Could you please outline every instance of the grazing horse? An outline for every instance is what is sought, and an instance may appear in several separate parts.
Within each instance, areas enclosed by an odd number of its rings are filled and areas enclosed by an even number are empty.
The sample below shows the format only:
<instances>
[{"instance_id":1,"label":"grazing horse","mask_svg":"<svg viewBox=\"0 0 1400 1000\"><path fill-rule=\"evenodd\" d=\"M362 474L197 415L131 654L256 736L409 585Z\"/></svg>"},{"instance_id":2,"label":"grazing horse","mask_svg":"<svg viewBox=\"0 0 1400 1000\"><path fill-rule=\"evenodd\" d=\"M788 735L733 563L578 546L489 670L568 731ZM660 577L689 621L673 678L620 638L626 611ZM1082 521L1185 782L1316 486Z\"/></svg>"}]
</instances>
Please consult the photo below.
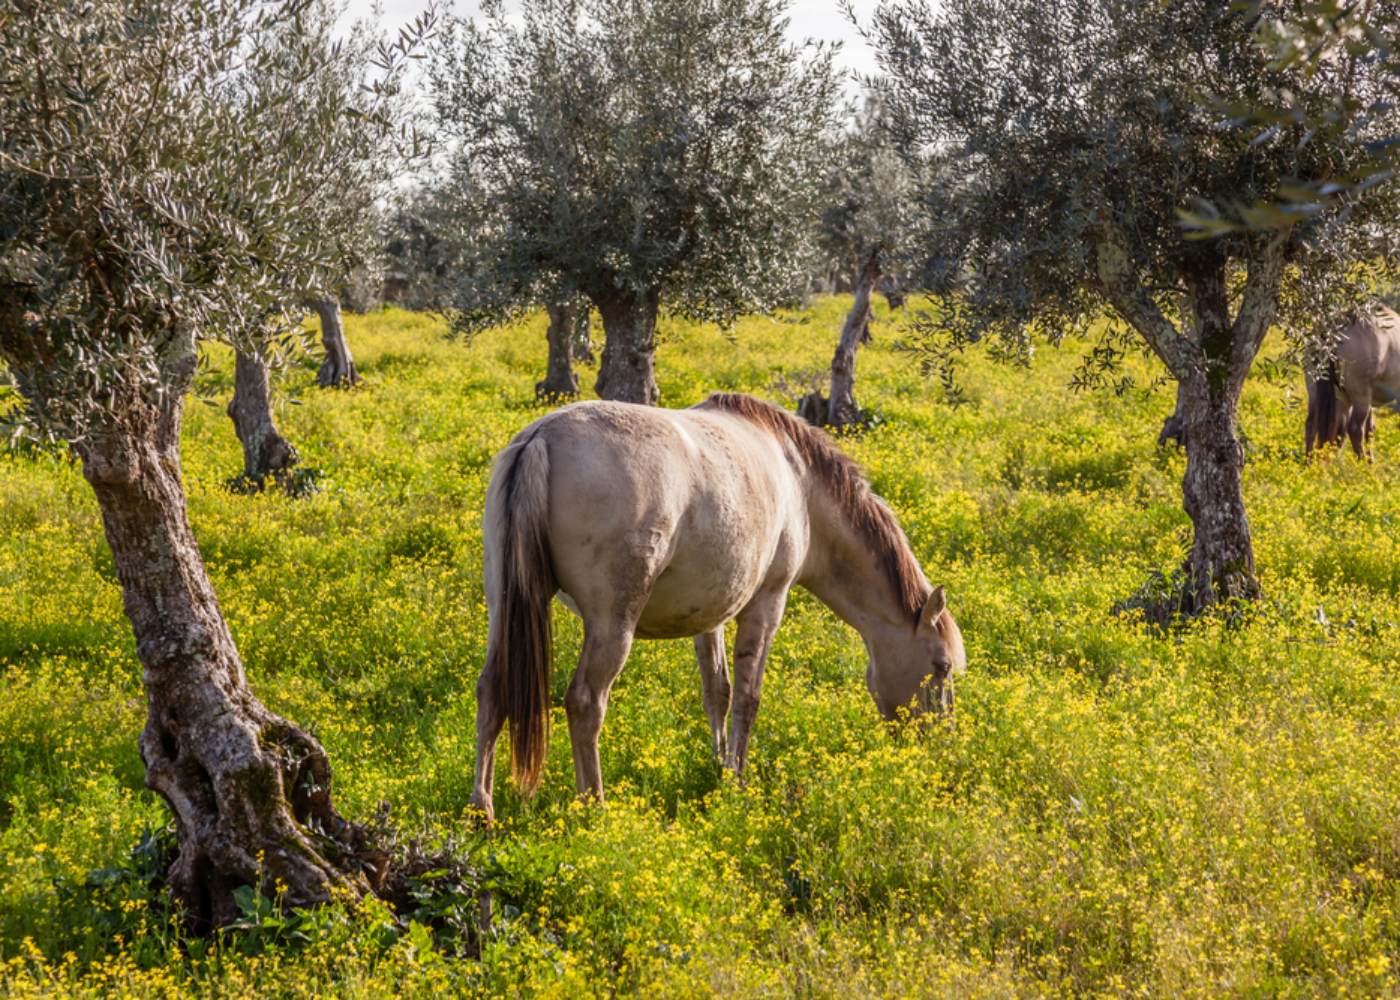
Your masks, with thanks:
<instances>
[{"instance_id":1,"label":"grazing horse","mask_svg":"<svg viewBox=\"0 0 1400 1000\"><path fill-rule=\"evenodd\" d=\"M891 510L871 490L857 467L826 435L776 407L740 394L716 394L692 409L677 411L612 402L581 402L553 412L525 428L498 456L484 507L485 582L490 620L487 657L477 688L477 745L473 804L491 820L495 742L508 719L516 785L528 795L538 786L547 749L551 659L550 604L556 594L584 620L584 645L565 698L578 793L602 798L598 742L610 689L635 639L693 637L715 754L735 773L742 771L768 653L793 584L807 588L863 636L869 656L866 682L882 716L893 720L902 709L952 711L954 675L966 669L964 645L941 588L931 588ZM726 662L724 625L737 620L732 689Z\"/></svg>"},{"instance_id":2,"label":"grazing horse","mask_svg":"<svg viewBox=\"0 0 1400 1000\"><path fill-rule=\"evenodd\" d=\"M1305 377L1309 401L1305 438L1307 454L1312 452L1315 443L1340 444L1344 429L1358 458L1371 458L1370 440L1374 433L1374 406L1388 406L1400 411L1400 315L1383 305L1368 313L1359 314L1346 329L1338 346L1336 357L1321 378Z\"/></svg>"}]
</instances>

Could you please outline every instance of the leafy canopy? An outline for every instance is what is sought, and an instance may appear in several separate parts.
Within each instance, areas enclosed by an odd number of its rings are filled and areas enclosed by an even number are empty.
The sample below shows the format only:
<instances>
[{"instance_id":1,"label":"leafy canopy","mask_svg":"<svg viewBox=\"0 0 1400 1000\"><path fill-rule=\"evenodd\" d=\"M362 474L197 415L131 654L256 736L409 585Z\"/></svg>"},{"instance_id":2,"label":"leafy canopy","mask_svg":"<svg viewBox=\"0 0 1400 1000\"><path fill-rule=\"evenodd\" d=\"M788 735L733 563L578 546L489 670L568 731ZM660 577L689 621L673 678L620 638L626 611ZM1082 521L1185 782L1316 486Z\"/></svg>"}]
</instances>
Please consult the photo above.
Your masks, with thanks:
<instances>
[{"instance_id":1,"label":"leafy canopy","mask_svg":"<svg viewBox=\"0 0 1400 1000\"><path fill-rule=\"evenodd\" d=\"M0 10L0 354L24 400L11 414L49 434L76 441L128 399L181 391L193 368L196 338L218 338L246 346L292 330L302 294L332 281L371 253L376 230L361 210L387 183L397 150L415 146L417 138L398 130L393 117L405 58L429 22L422 20L392 43L378 42L364 29L339 42L332 33L340 10L327 0L86 0L80 3L15 0Z\"/></svg>"},{"instance_id":2,"label":"leafy canopy","mask_svg":"<svg viewBox=\"0 0 1400 1000\"><path fill-rule=\"evenodd\" d=\"M916 197L920 167L926 171L930 165L921 159L905 160L889 141L878 101L870 99L846 130L830 142L828 163L821 182L819 235L821 251L832 269L852 280L872 256L884 273L901 272L916 244L920 219Z\"/></svg>"},{"instance_id":3,"label":"leafy canopy","mask_svg":"<svg viewBox=\"0 0 1400 1000\"><path fill-rule=\"evenodd\" d=\"M1179 214L1188 205L1267 203L1289 184L1349 173L1370 161L1380 121L1305 135L1308 119L1326 115L1341 94L1368 102L1386 87L1385 74L1375 61L1324 61L1309 67L1281 60L1259 42L1262 19L1275 4L1239 5L1206 0L947 0L934 9L923 0L895 0L880 5L871 28L887 76L882 89L898 138L906 149L937 149L948 158L948 187L927 192L931 251L950 251L967 264L972 279L947 308L957 344L993 333L1007 349L1024 356L1037 329L1054 339L1105 314L1118 318L1109 338L1125 336L1121 321L1128 321L1177 374L1199 364L1207 348L1190 299L1204 281L1228 287L1230 301L1240 310L1256 271L1259 309L1277 304L1276 320L1300 341L1326 341L1335 329L1335 313L1367 295L1379 272L1395 266L1396 196L1378 187L1356 195L1345 213L1330 205L1277 234L1231 231L1191 240ZM1222 107L1264 107L1285 92L1298 117L1265 131L1234 128ZM1281 280L1271 283L1266 262L1277 253L1286 263Z\"/></svg>"},{"instance_id":4,"label":"leafy canopy","mask_svg":"<svg viewBox=\"0 0 1400 1000\"><path fill-rule=\"evenodd\" d=\"M445 137L450 143L463 267L455 297L459 326L476 330L532 303L581 291L597 302L610 296L657 294L677 313L722 321L772 306L808 265L812 246L813 188L820 169L820 139L832 126L837 87L829 48L785 41L785 0L527 0L507 18L501 3L486 3L482 22L456 20L439 36L432 75L436 107Z\"/></svg>"},{"instance_id":5,"label":"leafy canopy","mask_svg":"<svg viewBox=\"0 0 1400 1000\"><path fill-rule=\"evenodd\" d=\"M1291 90L1274 91L1263 105L1224 105L1224 110L1236 124L1264 140L1288 130L1303 144L1312 143L1321 132L1361 140L1367 154L1322 177L1299 178L1282 186L1274 200L1249 204L1202 204L1183 214L1187 225L1203 233L1288 227L1327 210L1349 211L1371 188L1395 182L1400 161L1400 2L1341 3L1336 0L1317 0L1281 8L1256 1L1263 16L1259 20L1259 41L1276 63L1307 75L1337 73L1349 80L1360 66L1365 68L1366 88L1334 90L1325 105L1299 103Z\"/></svg>"}]
</instances>

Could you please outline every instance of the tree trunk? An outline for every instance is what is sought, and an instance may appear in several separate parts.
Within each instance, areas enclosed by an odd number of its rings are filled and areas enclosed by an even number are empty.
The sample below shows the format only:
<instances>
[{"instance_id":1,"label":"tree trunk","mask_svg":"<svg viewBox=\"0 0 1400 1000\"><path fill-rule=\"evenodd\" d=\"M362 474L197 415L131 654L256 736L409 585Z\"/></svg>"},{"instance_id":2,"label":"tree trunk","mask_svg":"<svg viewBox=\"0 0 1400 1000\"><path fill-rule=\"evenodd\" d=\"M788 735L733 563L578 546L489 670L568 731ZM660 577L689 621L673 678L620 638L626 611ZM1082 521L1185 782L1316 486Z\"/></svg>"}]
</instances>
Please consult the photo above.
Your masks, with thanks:
<instances>
[{"instance_id":1,"label":"tree trunk","mask_svg":"<svg viewBox=\"0 0 1400 1000\"><path fill-rule=\"evenodd\" d=\"M1232 321L1227 247L1217 240L1192 243L1190 254L1178 260L1184 282L1183 331L1173 326L1143 283L1127 247L1129 242L1110 210L1103 207L1098 218L1100 240L1096 247L1098 285L1117 311L1136 328L1178 381L1178 399L1173 421L1188 453L1182 503L1193 524L1193 545L1185 567L1188 581L1178 610L1190 614L1231 599L1253 599L1260 596L1242 490L1243 453L1236 426L1238 404L1247 375L1276 315L1289 236L1279 231L1247 237L1244 246L1245 280Z\"/></svg>"},{"instance_id":2,"label":"tree trunk","mask_svg":"<svg viewBox=\"0 0 1400 1000\"><path fill-rule=\"evenodd\" d=\"M167 882L197 929L224 923L238 916L232 893L239 885L254 885L294 906L325 902L336 885L358 892L369 887L354 855L364 847L362 833L339 817L331 801L331 771L325 751L312 736L266 709L249 690L238 653L222 616L188 521L180 468L179 441L183 392L172 386L161 399L130 398L118 401L120 414L78 446L85 474L96 494L144 674L148 716L139 744L146 769L146 783L167 802L177 821L179 850Z\"/></svg>"},{"instance_id":3,"label":"tree trunk","mask_svg":"<svg viewBox=\"0 0 1400 1000\"><path fill-rule=\"evenodd\" d=\"M1165 447L1169 441L1174 441L1178 447L1185 447L1187 442L1186 423L1186 418L1183 411L1183 396L1180 384L1178 384L1177 395L1174 411L1164 421L1157 442L1159 448Z\"/></svg>"},{"instance_id":4,"label":"tree trunk","mask_svg":"<svg viewBox=\"0 0 1400 1000\"><path fill-rule=\"evenodd\" d=\"M1184 507L1193 524L1193 544L1187 563L1187 587L1182 610L1191 613L1234 599L1253 600L1260 596L1242 488L1244 452L1237 435L1237 411L1245 380L1276 309L1280 256L1253 261L1237 317L1232 322L1225 259L1211 255L1188 278L1185 314L1193 321L1198 363L1174 373L1178 377L1177 430L1188 454L1183 486Z\"/></svg>"},{"instance_id":5,"label":"tree trunk","mask_svg":"<svg viewBox=\"0 0 1400 1000\"><path fill-rule=\"evenodd\" d=\"M879 284L880 291L884 295L891 311L903 309L907 302L907 295L896 279L887 275Z\"/></svg>"},{"instance_id":6,"label":"tree trunk","mask_svg":"<svg viewBox=\"0 0 1400 1000\"><path fill-rule=\"evenodd\" d=\"M244 476L260 488L268 476L279 477L299 461L296 449L282 437L276 426L272 416L268 369L264 361L256 355L239 352L236 357L235 390L227 411L235 426L236 433L243 447L244 459Z\"/></svg>"},{"instance_id":7,"label":"tree trunk","mask_svg":"<svg viewBox=\"0 0 1400 1000\"><path fill-rule=\"evenodd\" d=\"M603 322L605 343L599 372L595 386L599 398L651 405L658 403L659 392L655 379L655 329L660 295L654 290L640 296L617 292L596 300Z\"/></svg>"},{"instance_id":8,"label":"tree trunk","mask_svg":"<svg viewBox=\"0 0 1400 1000\"><path fill-rule=\"evenodd\" d=\"M342 388L357 385L359 379L352 356L345 338L339 301L334 298L321 298L314 304L320 318L325 359L318 373L318 384L322 387Z\"/></svg>"},{"instance_id":9,"label":"tree trunk","mask_svg":"<svg viewBox=\"0 0 1400 1000\"><path fill-rule=\"evenodd\" d=\"M1230 599L1254 599L1261 595L1256 577L1251 536L1242 490L1244 454L1236 432L1236 415L1239 393L1230 386L1215 388L1203 373L1180 382L1180 410L1188 460L1183 481L1184 507L1193 524L1193 542L1187 565L1187 590L1183 610L1191 613Z\"/></svg>"},{"instance_id":10,"label":"tree trunk","mask_svg":"<svg viewBox=\"0 0 1400 1000\"><path fill-rule=\"evenodd\" d=\"M546 378L535 385L536 398L542 400L575 398L579 393L579 380L577 374L572 371L572 364L578 308L576 303L557 303L545 306L550 320L547 332L548 346L548 356Z\"/></svg>"},{"instance_id":11,"label":"tree trunk","mask_svg":"<svg viewBox=\"0 0 1400 1000\"><path fill-rule=\"evenodd\" d=\"M865 262L856 285L854 302L847 316L831 365L831 390L828 414L828 425L837 428L847 428L859 423L860 411L854 397L855 363L857 349L869 325L871 316L871 296L880 276L878 257L873 254Z\"/></svg>"}]
</instances>

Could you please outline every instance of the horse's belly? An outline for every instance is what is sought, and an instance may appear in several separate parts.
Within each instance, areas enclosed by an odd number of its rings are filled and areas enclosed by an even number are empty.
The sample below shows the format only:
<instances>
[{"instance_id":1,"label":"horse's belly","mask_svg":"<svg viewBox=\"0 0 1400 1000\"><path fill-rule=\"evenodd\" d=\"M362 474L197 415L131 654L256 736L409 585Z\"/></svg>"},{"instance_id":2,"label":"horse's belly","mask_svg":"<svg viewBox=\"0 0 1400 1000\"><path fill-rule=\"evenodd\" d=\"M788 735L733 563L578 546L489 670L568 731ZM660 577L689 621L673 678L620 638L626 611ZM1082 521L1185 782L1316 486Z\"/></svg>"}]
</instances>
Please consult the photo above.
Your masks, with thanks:
<instances>
[{"instance_id":1,"label":"horse's belly","mask_svg":"<svg viewBox=\"0 0 1400 1000\"><path fill-rule=\"evenodd\" d=\"M1387 407L1400 411L1400 359L1396 359L1386 371L1385 370L1372 386L1372 405L1378 407Z\"/></svg>"},{"instance_id":2,"label":"horse's belly","mask_svg":"<svg viewBox=\"0 0 1400 1000\"><path fill-rule=\"evenodd\" d=\"M689 637L709 632L729 621L751 600L763 577L763 568L753 559L728 559L723 552L711 549L702 558L678 558L673 560L655 582L637 627L637 636L654 639Z\"/></svg>"}]
</instances>

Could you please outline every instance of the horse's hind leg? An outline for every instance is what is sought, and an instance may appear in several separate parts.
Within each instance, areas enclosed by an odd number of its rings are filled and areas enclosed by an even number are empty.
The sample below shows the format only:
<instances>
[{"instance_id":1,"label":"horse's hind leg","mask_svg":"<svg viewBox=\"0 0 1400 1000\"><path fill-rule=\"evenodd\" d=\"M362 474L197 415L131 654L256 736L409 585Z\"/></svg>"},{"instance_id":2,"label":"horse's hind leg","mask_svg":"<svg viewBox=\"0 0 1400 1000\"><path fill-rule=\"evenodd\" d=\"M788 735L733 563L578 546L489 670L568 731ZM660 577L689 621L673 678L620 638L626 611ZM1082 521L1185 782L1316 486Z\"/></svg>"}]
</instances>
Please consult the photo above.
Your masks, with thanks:
<instances>
[{"instance_id":1,"label":"horse's hind leg","mask_svg":"<svg viewBox=\"0 0 1400 1000\"><path fill-rule=\"evenodd\" d=\"M497 684L493 674L494 666L488 659L488 665L479 678L476 689L477 699L477 736L475 774L472 805L481 812L488 823L494 821L493 797L494 765L496 745L505 718L504 707L496 696Z\"/></svg>"},{"instance_id":2,"label":"horse's hind leg","mask_svg":"<svg viewBox=\"0 0 1400 1000\"><path fill-rule=\"evenodd\" d=\"M1369 460L1369 455L1367 446L1372 415L1371 406L1367 403L1353 406L1347 424L1348 433L1354 452L1358 459Z\"/></svg>"},{"instance_id":3,"label":"horse's hind leg","mask_svg":"<svg viewBox=\"0 0 1400 1000\"><path fill-rule=\"evenodd\" d=\"M695 636L694 643L701 674L704 706L710 724L713 748L717 759L723 761L726 747L726 719L731 705L731 688L726 658L724 628L721 626L711 632Z\"/></svg>"},{"instance_id":4,"label":"horse's hind leg","mask_svg":"<svg viewBox=\"0 0 1400 1000\"><path fill-rule=\"evenodd\" d=\"M591 796L601 801L603 790L598 742L611 687L626 662L633 636L633 624L610 623L599 627L585 620L585 637L579 663L568 689L565 700L576 775L576 786L580 795Z\"/></svg>"}]
</instances>

